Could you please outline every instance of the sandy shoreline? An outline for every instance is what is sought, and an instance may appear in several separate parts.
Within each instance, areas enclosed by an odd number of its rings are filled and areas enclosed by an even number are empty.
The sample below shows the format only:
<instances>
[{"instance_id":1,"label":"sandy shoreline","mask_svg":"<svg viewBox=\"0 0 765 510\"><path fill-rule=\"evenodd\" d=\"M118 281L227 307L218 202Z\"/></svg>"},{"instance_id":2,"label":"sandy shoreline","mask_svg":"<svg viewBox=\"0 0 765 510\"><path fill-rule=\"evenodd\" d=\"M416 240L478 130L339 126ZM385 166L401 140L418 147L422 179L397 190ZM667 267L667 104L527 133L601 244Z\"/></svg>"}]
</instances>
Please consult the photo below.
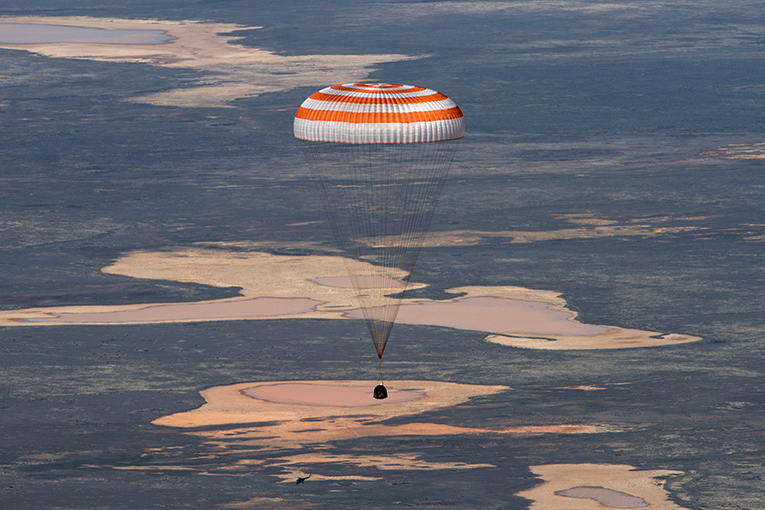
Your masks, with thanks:
<instances>
[{"instance_id":1,"label":"sandy shoreline","mask_svg":"<svg viewBox=\"0 0 765 510\"><path fill-rule=\"evenodd\" d=\"M228 320L315 319L349 320L361 318L355 290L350 287L343 258L332 255L297 256L275 255L259 252L228 252L223 250L194 248L172 252L135 252L124 256L101 271L138 278L191 282L220 287L241 287L242 297L192 303L157 303L105 306L69 306L0 311L0 326L39 326L69 324L126 324ZM485 332L487 341L512 347L555 350L580 349L629 348L680 344L700 340L690 335L670 334L579 323L575 311L569 310L559 293L508 286L483 287L465 286L445 290L459 297L439 301L406 298L402 301L397 322L403 324L426 325ZM409 289L423 288L425 284L409 283ZM380 305L388 305L394 301L382 297ZM393 275L402 280L406 275L401 271Z\"/></svg>"},{"instance_id":2,"label":"sandy shoreline","mask_svg":"<svg viewBox=\"0 0 765 510\"><path fill-rule=\"evenodd\" d=\"M162 30L175 39L160 44L52 43L0 44L0 48L24 50L50 57L82 59L111 62L133 62L175 68L188 68L206 72L196 86L134 97L130 101L167 106L190 107L229 107L232 100L304 86L318 86L364 80L377 64L416 58L409 55L392 54L370 55L331 55L283 56L273 52L237 44L238 37L231 32L256 30L262 27L192 20L180 21L144 19L38 16L7 17L0 17L0 23L54 25L106 29L139 30Z\"/></svg>"},{"instance_id":3,"label":"sandy shoreline","mask_svg":"<svg viewBox=\"0 0 765 510\"><path fill-rule=\"evenodd\" d=\"M632 466L626 465L596 464L554 464L530 467L531 471L541 477L545 483L515 494L533 501L529 510L594 510L606 508L648 508L658 510L682 510L683 508L670 501L660 478L683 473L669 470L638 470Z\"/></svg>"},{"instance_id":4,"label":"sandy shoreline","mask_svg":"<svg viewBox=\"0 0 765 510\"><path fill-rule=\"evenodd\" d=\"M296 476L312 475L312 482L352 479L362 481L377 481L380 477L351 475L330 475L325 468L330 465L369 467L378 471L467 470L496 467L492 464L455 460L425 460L415 453L401 454L382 452L369 454L360 452L336 453L335 449L326 447L328 442L358 439L368 437L437 436L486 434L520 437L567 434L592 434L620 432L625 430L618 426L600 423L584 423L532 424L521 426L478 428L426 422L416 416L465 403L474 398L513 390L505 386L490 386L419 380L401 380L388 383L389 393L412 395L417 398L366 405L372 398L370 393L377 381L334 380L315 380L311 381L261 381L214 387L199 392L206 402L199 408L162 417L153 421L154 425L174 428L184 433L197 436L216 452L216 457L226 460L226 471L232 473L249 473L258 466L267 462L269 468L279 467L280 471L271 474L285 483L294 483ZM256 458L242 460L238 455L243 445L279 453L264 460ZM410 417L407 421L389 425L388 419ZM344 406L347 398L362 405ZM264 394L272 398L268 400L252 397ZM315 399L311 404L295 400ZM360 396L367 403L356 401ZM147 471L158 466L146 466Z\"/></svg>"},{"instance_id":5,"label":"sandy shoreline","mask_svg":"<svg viewBox=\"0 0 765 510\"><path fill-rule=\"evenodd\" d=\"M325 381L268 381L244 383L210 388L200 392L207 403L196 409L162 417L153 421L154 425L185 429L186 433L194 434L213 440L221 440L229 437L257 441L261 440L287 447L291 445L321 443L328 441L362 437L384 436L476 434L483 433L504 434L522 437L549 434L588 434L622 431L620 427L598 423L574 424L533 425L491 428L472 428L433 423L411 423L400 425L385 425L381 423L391 418L416 415L464 403L476 396L484 396L511 390L504 386L488 386L417 380L397 380L386 384L390 394L409 395L415 398L391 399L372 403L371 391L378 381L329 380ZM347 397L352 404L358 404L358 398L364 394L368 395L367 405L342 405ZM269 400L253 397L264 391L270 391L273 398ZM295 402L307 398L317 399L313 403Z\"/></svg>"},{"instance_id":6,"label":"sandy shoreline","mask_svg":"<svg viewBox=\"0 0 765 510\"><path fill-rule=\"evenodd\" d=\"M294 483L296 476L311 476L312 483L345 480L376 482L384 478L371 474L337 474L330 466L374 468L381 474L387 471L471 470L497 467L493 464L465 461L424 459L417 453L339 453L325 446L330 442L372 437L468 435L482 434L524 437L543 435L617 433L627 430L618 426L599 423L550 424L484 428L456 426L419 420L417 416L465 403L474 398L513 390L505 386L489 386L418 380L403 380L389 383L389 392L415 395L412 399L370 405L371 389L378 382L352 380L252 381L201 390L205 403L199 408L162 417L153 421L154 425L178 429L183 433L197 436L216 452L216 458L227 459L226 472L230 474L247 474L266 465L282 483ZM682 473L666 470L639 471L628 465L589 464L556 464L530 467L531 472L541 478L543 483L515 495L532 500L530 508L542 510L584 510L602 508L656 508L660 510L681 510L667 498L661 478ZM240 458L239 452L245 444L248 448L262 448L272 453L264 458ZM151 465L134 469L155 470L164 466ZM396 420L398 424L388 424L390 419L408 417L411 421ZM256 503L257 499L240 502L243 508ZM345 405L349 398L354 405Z\"/></svg>"},{"instance_id":7,"label":"sandy shoreline","mask_svg":"<svg viewBox=\"0 0 765 510\"><path fill-rule=\"evenodd\" d=\"M163 417L151 422L157 425L184 428L193 428L242 423L271 422L324 418L332 420L345 417L355 420L363 413L365 422L373 419L377 421L399 416L418 414L434 409L451 406L466 402L472 397L489 395L511 389L504 386L488 386L468 385L435 381L403 380L387 383L389 392L416 392L420 394L418 399L395 401L382 401L383 405L369 405L362 410L354 406L344 406L328 403L312 405L290 402L294 397L289 386L310 386L323 391L325 395L316 392L309 396L341 402L343 398L342 389L369 391L380 382L371 380L360 381L352 380L311 380L307 381L262 381L215 387L199 392L207 403L197 409ZM249 396L259 390L280 386L284 389L282 396L286 402L275 402ZM289 427L284 422L274 426L282 428ZM304 423L298 423L299 428L310 428ZM287 440L287 435L281 435L281 440Z\"/></svg>"}]
</instances>

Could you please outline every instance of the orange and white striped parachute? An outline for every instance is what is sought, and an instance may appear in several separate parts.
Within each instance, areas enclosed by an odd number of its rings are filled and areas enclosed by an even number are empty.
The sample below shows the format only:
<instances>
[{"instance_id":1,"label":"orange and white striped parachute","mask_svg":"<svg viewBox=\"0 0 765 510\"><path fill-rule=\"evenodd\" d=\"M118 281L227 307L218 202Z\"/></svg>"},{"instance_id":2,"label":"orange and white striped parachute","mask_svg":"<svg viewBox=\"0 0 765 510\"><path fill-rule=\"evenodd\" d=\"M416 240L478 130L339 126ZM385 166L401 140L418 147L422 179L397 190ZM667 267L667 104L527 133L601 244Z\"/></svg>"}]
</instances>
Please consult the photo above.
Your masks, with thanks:
<instances>
[{"instance_id":1,"label":"orange and white striped parachute","mask_svg":"<svg viewBox=\"0 0 765 510\"><path fill-rule=\"evenodd\" d=\"M312 141L350 143L357 144L436 142L462 138L465 132L463 116L458 106L446 96L433 90L417 86L383 83L357 83L337 85L320 90L305 100L298 110L294 122L295 138Z\"/></svg>"},{"instance_id":2,"label":"orange and white striped parachute","mask_svg":"<svg viewBox=\"0 0 765 510\"><path fill-rule=\"evenodd\" d=\"M294 136L302 141L308 162L320 186L320 195L337 243L347 256L347 271L361 306L361 311L381 360L405 290L416 262L460 138L465 134L463 115L458 106L445 95L423 87L386 83L356 83L332 86L318 91L303 102L294 118Z\"/></svg>"}]
</instances>

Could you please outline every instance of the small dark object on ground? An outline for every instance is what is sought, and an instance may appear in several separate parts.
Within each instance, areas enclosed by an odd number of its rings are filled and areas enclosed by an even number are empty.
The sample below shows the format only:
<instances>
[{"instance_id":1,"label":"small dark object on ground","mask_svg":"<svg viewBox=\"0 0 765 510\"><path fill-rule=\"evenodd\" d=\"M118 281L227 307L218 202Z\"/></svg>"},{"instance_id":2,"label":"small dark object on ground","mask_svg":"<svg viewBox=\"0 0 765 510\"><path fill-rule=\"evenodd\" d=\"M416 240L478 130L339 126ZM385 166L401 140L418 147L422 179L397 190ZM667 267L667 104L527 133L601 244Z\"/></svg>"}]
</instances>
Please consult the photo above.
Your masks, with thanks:
<instances>
[{"instance_id":1,"label":"small dark object on ground","mask_svg":"<svg viewBox=\"0 0 765 510\"><path fill-rule=\"evenodd\" d=\"M375 399L384 399L388 397L387 389L384 385L380 384L381 385L378 385L374 388L373 395Z\"/></svg>"},{"instance_id":2,"label":"small dark object on ground","mask_svg":"<svg viewBox=\"0 0 765 510\"><path fill-rule=\"evenodd\" d=\"M312 476L310 473L308 476L304 477L297 477L297 479L296 484L300 484L305 482L305 480L306 480Z\"/></svg>"}]
</instances>

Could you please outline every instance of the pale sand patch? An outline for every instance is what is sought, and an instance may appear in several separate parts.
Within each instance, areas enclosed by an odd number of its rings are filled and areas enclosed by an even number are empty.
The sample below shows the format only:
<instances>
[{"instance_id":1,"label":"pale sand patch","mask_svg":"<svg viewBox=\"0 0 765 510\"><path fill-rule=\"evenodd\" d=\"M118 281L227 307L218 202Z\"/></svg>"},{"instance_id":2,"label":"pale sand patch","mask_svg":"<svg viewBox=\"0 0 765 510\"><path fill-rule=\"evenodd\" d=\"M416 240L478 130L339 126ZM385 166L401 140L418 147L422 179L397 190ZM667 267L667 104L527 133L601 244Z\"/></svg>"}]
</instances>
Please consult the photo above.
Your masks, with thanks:
<instances>
[{"instance_id":1,"label":"pale sand patch","mask_svg":"<svg viewBox=\"0 0 765 510\"><path fill-rule=\"evenodd\" d=\"M319 242L307 241L278 242L274 241L238 241L218 242L208 241L206 242L199 242L193 243L193 247L208 248L226 248L241 249L253 251L264 250L291 250L312 251L324 253L340 253L339 249L327 246Z\"/></svg>"},{"instance_id":2,"label":"pale sand patch","mask_svg":"<svg viewBox=\"0 0 765 510\"><path fill-rule=\"evenodd\" d=\"M496 467L492 464L482 463L450 462L442 462L424 461L416 455L397 454L383 455L340 455L317 453L311 453L286 456L277 463L282 466L295 465L338 464L377 469L385 471L394 470L420 470L424 471L448 469L473 469L489 467ZM296 481L292 473L281 475L284 481ZM361 480L380 479L371 477L342 477L342 479L357 479ZM296 475L307 476L307 471L293 473ZM318 474L316 479L329 478Z\"/></svg>"},{"instance_id":3,"label":"pale sand patch","mask_svg":"<svg viewBox=\"0 0 765 510\"><path fill-rule=\"evenodd\" d=\"M331 303L336 306L343 304L349 308L357 306L355 300L355 290L350 287L329 286L316 283L326 278L334 278L347 273L344 257L326 255L296 256L284 255L275 255L259 252L230 252L221 250L188 249L172 252L134 252L122 257L109 266L102 269L103 273L124 275L136 278L163 279L186 282L192 282L221 287L241 287L241 293L248 298L268 296L285 298L304 297ZM408 275L404 270L385 270L392 273L400 280ZM368 263L366 271L371 274L380 269ZM423 288L426 284L410 283L407 288Z\"/></svg>"},{"instance_id":4,"label":"pale sand patch","mask_svg":"<svg viewBox=\"0 0 765 510\"><path fill-rule=\"evenodd\" d=\"M195 303L187 303L53 307L0 311L0 326L107 323L112 324L187 321L285 319L305 318L316 319L345 319L361 316L355 290L348 287L348 278L340 276L347 271L343 257L323 255L299 256L278 255L256 252L229 252L221 250L195 248L171 252L135 252L122 257L101 271L138 278L180 281L222 287L240 287L243 297ZM568 309L559 293L508 286L483 287L465 286L445 290L450 293L465 295L448 300L403 299L397 323L421 324L489 332L488 341L509 346L540 349L582 349L627 348L677 344L701 340L690 335L668 334L578 323L575 312ZM393 299L381 297L376 306L395 304ZM426 284L410 283L409 289L423 288ZM400 283L407 273L400 270L396 276ZM376 268L369 263L368 269L371 274Z\"/></svg>"},{"instance_id":5,"label":"pale sand patch","mask_svg":"<svg viewBox=\"0 0 765 510\"><path fill-rule=\"evenodd\" d=\"M298 476L304 477L311 473L311 482L344 480L371 481L381 480L382 477L357 475L324 475L319 472L324 468L316 466L323 465L338 465L369 468L374 468L381 471L398 470L412 470L427 471L447 469L452 470L476 469L495 466L491 464L481 463L425 461L416 455L394 454L387 455L329 454L321 452L291 455L281 450L282 456L278 457L269 457L267 461L256 459L242 459L226 465L216 467L216 471L224 470L233 473L249 473L261 466L290 468L279 474L273 475L281 479L281 483L295 483ZM219 453L215 458L219 458L225 453L236 453L236 447L232 451ZM294 469L299 466L311 466L301 469ZM229 447L232 443L228 442L225 447ZM242 446L240 441L235 445ZM267 447L265 441L262 446Z\"/></svg>"},{"instance_id":6,"label":"pale sand patch","mask_svg":"<svg viewBox=\"0 0 765 510\"><path fill-rule=\"evenodd\" d=\"M202 21L182 21L79 17L25 16L0 18L0 23L23 23L45 25L62 25L108 29L143 30L161 30L177 39L160 44L149 45L74 43L0 44L0 48L19 49L51 57L116 62L136 62L173 68L189 68L206 72L205 76L197 81L195 87L179 89L132 98L131 101L159 105L186 107L223 107L235 99L304 86L312 86L359 81L366 78L376 64L419 58L401 54L283 56L262 49L247 47L234 43L239 37L225 34L235 31L252 30L262 28L226 23L214 23Z\"/></svg>"},{"instance_id":7,"label":"pale sand patch","mask_svg":"<svg viewBox=\"0 0 765 510\"><path fill-rule=\"evenodd\" d=\"M687 221L691 222L704 221L714 218L718 218L720 215L708 215L704 216L650 216L650 223L659 223L673 221ZM627 223L642 223L646 221L646 218L636 218L628 220L627 219Z\"/></svg>"},{"instance_id":8,"label":"pale sand patch","mask_svg":"<svg viewBox=\"0 0 765 510\"><path fill-rule=\"evenodd\" d=\"M611 508L642 508L640 501L644 501L651 508L657 510L682 510L682 508L669 500L662 481L656 478L682 474L682 472L666 470L651 470L639 471L628 465L592 464L553 464L553 465L530 466L531 471L541 477L545 483L528 490L516 493L516 495L533 501L529 508L533 510L581 510ZM585 488L602 490L580 491ZM634 506L617 506L620 503ZM597 496L593 500L588 497Z\"/></svg>"},{"instance_id":9,"label":"pale sand patch","mask_svg":"<svg viewBox=\"0 0 765 510\"><path fill-rule=\"evenodd\" d=\"M150 466L111 466L111 469L119 470L138 471L165 471L169 470L182 471L195 471L196 469L192 467L183 466L165 465L152 465Z\"/></svg>"},{"instance_id":10,"label":"pale sand patch","mask_svg":"<svg viewBox=\"0 0 765 510\"><path fill-rule=\"evenodd\" d=\"M261 298L271 298L270 303L293 307L293 299L312 300L313 310L296 315L291 308L276 309L270 316L239 317L248 319L301 318L343 319L342 312L359 307L355 289L322 285L316 282L316 278L333 278L346 272L345 259L335 256L285 256L256 252L239 253L219 250L188 249L174 252L135 252L119 259L113 264L102 269L103 273L124 275L132 277L197 283L219 287L240 287L242 297L220 300L199 302L205 305L224 305L216 311L221 312L228 306L239 306L239 302ZM58 316L66 316L69 323L76 323L76 315L81 314L89 319L78 323L91 323L98 316L108 319L109 314L131 311L135 314L147 314L142 321L137 315L131 315L131 323L149 323L177 320L167 316L157 316L169 307L194 306L198 304L167 303L105 306L77 306L36 308L0 312L0 325L41 325L58 323ZM219 320L227 318L219 315L184 320ZM423 288L424 284L411 283L408 288ZM116 318L113 322L98 319L98 323L120 323ZM382 298L380 305L392 303L388 298ZM407 273L399 270L398 275L402 279ZM210 307L198 309L210 312ZM370 274L375 269L370 263Z\"/></svg>"},{"instance_id":11,"label":"pale sand patch","mask_svg":"<svg viewBox=\"0 0 765 510\"><path fill-rule=\"evenodd\" d=\"M609 225L618 224L619 221L601 218L597 218L592 212L588 212L584 213L564 214L557 214L553 216L559 219L563 219L569 222L584 225Z\"/></svg>"},{"instance_id":12,"label":"pale sand patch","mask_svg":"<svg viewBox=\"0 0 765 510\"><path fill-rule=\"evenodd\" d=\"M243 509L272 510L301 510L313 508L318 504L302 501L297 501L281 498L255 497L245 501L230 503L219 505L224 508Z\"/></svg>"},{"instance_id":13,"label":"pale sand patch","mask_svg":"<svg viewBox=\"0 0 765 510\"><path fill-rule=\"evenodd\" d=\"M607 237L640 237L645 238L701 230L702 226L695 225L677 226L658 226L654 224L669 221L701 221L710 217L656 217L632 219L620 225L617 220L596 217L593 213L585 213L556 215L557 218L582 226L548 231L486 231L464 230L429 232L422 246L426 247L472 246L480 244L492 239L506 239L511 243L529 243L553 240L606 238ZM375 240L377 246L394 246L400 241L394 237L383 237Z\"/></svg>"},{"instance_id":14,"label":"pale sand patch","mask_svg":"<svg viewBox=\"0 0 765 510\"><path fill-rule=\"evenodd\" d=\"M605 238L609 237L639 237L646 238L698 230L702 228L697 226L656 227L649 225L608 225L590 220L589 224L593 226L545 231L528 232L524 231L484 231L462 230L434 232L429 232L422 246L424 247L474 246L492 239L507 239L511 243L529 243L553 240ZM375 246L395 246L400 242L396 237L376 239Z\"/></svg>"},{"instance_id":15,"label":"pale sand patch","mask_svg":"<svg viewBox=\"0 0 765 510\"><path fill-rule=\"evenodd\" d=\"M324 481L378 481L384 479L381 477L377 477L356 475L340 476L323 475L315 473L283 473L285 474L276 475L283 480L277 483L296 483L297 476L305 477L309 474L311 475L310 480L311 482Z\"/></svg>"},{"instance_id":16,"label":"pale sand patch","mask_svg":"<svg viewBox=\"0 0 765 510\"><path fill-rule=\"evenodd\" d=\"M704 156L714 158L741 160L756 160L765 159L765 143L752 143L750 144L732 144L726 147L722 147L701 153Z\"/></svg>"},{"instance_id":17,"label":"pale sand patch","mask_svg":"<svg viewBox=\"0 0 765 510\"><path fill-rule=\"evenodd\" d=\"M373 388L377 381L286 381L246 383L215 387L199 392L207 402L200 408L159 418L151 423L157 425L187 429L186 433L224 442L232 439L289 448L298 448L302 445L362 437L417 435L444 435L490 433L529 436L549 434L576 434L618 432L624 429L606 424L578 424L534 425L493 429L461 427L429 423L414 423L399 425L386 425L380 422L391 418L414 415L463 403L473 397L493 394L510 389L504 386L483 386L431 381L403 380L387 384L390 392L419 392L425 395L416 400L383 403L362 408L331 405L272 402L250 397L244 391L280 384L314 385L329 393L339 387ZM397 458L392 464L401 465L401 459ZM242 424L241 428L232 428L238 424Z\"/></svg>"},{"instance_id":18,"label":"pale sand patch","mask_svg":"<svg viewBox=\"0 0 765 510\"><path fill-rule=\"evenodd\" d=\"M608 389L604 387L600 387L585 385L580 385L578 386L573 386L555 387L552 389L576 390L583 391L597 391L604 390Z\"/></svg>"}]
</instances>

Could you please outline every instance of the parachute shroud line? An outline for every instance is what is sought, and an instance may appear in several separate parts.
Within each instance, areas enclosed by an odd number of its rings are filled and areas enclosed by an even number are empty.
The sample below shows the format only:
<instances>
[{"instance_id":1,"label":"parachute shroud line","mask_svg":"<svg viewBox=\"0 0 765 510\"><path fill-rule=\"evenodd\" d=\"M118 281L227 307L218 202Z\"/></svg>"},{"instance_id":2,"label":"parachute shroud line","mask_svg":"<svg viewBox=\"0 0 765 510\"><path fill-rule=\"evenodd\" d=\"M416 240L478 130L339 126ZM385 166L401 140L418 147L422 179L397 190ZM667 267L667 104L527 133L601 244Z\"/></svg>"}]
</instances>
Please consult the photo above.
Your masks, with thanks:
<instances>
[{"instance_id":1,"label":"parachute shroud line","mask_svg":"<svg viewBox=\"0 0 765 510\"><path fill-rule=\"evenodd\" d=\"M442 94L422 87L383 83L356 83L330 87L313 94L301 105L294 122L295 137L303 140L304 152L318 184L323 206L339 248L345 252L347 272L356 291L360 306L378 355L381 361L407 285L416 262L464 128L462 113L455 103Z\"/></svg>"}]
</instances>

